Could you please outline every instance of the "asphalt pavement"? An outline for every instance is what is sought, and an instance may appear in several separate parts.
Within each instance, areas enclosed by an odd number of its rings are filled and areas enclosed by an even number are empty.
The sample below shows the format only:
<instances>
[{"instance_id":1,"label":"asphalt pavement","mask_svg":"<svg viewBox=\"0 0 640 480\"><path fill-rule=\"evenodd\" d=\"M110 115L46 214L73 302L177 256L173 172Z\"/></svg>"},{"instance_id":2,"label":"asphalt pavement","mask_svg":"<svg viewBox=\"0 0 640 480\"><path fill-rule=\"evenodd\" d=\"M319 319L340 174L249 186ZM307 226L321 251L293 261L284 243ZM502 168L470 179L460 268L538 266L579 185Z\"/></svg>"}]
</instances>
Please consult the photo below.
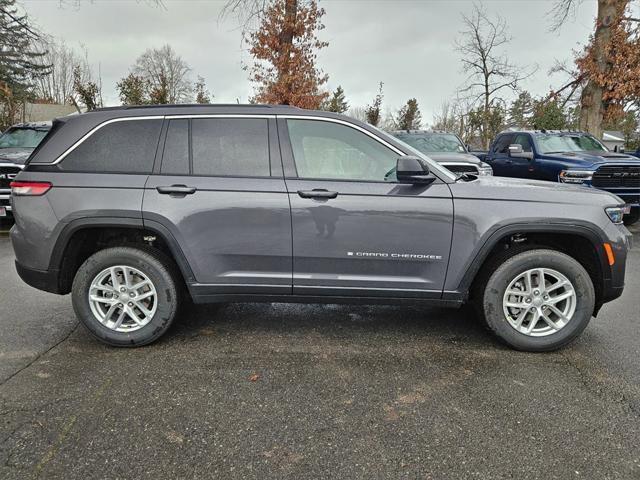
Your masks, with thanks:
<instances>
[{"instance_id":1,"label":"asphalt pavement","mask_svg":"<svg viewBox=\"0 0 640 480\"><path fill-rule=\"evenodd\" d=\"M625 293L619 301L606 305L578 341L558 352L541 354L516 353L498 343L476 323L468 310L371 306L257 304L192 307L159 343L139 349L114 349L99 344L75 320L69 298L42 293L23 284L15 274L9 238L0 237L0 479L44 478L83 479L237 478L490 479L640 479L640 319L640 247L630 252Z\"/></svg>"}]
</instances>

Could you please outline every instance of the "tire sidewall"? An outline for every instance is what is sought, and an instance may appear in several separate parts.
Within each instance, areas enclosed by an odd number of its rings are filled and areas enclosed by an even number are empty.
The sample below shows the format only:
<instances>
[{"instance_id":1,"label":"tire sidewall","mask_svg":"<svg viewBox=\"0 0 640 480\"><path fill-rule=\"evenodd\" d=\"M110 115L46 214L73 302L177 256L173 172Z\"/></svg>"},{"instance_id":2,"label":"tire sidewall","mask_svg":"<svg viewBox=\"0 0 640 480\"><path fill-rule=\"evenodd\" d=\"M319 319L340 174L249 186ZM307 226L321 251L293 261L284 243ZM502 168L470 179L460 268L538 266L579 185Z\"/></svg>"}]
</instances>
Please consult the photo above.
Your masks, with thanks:
<instances>
[{"instance_id":1,"label":"tire sidewall","mask_svg":"<svg viewBox=\"0 0 640 480\"><path fill-rule=\"evenodd\" d=\"M532 351L544 351L556 349L572 341L585 329L591 318L594 309L595 299L595 294L591 278L585 269L574 259L563 253L551 250L532 250L516 255L505 262L494 271L487 282L483 300L483 307L486 321L490 328L505 342L516 349ZM576 293L576 310L567 325L557 332L546 336L538 337L528 336L519 332L510 325L503 312L503 297L507 287L516 277L526 271L535 268L548 268L557 271L565 276L572 284Z\"/></svg>"},{"instance_id":2,"label":"tire sidewall","mask_svg":"<svg viewBox=\"0 0 640 480\"><path fill-rule=\"evenodd\" d=\"M101 250L87 259L79 269L74 279L72 290L72 301L74 310L77 316L92 334L105 343L116 346L138 346L150 343L160 337L170 326L175 316L178 302L176 285L168 269L158 258L147 252L133 248L125 247L120 247ZM151 321L140 329L130 332L118 332L107 327L100 323L91 310L88 297L90 286L94 278L105 269L117 265L123 265L135 268L144 273L155 286L157 294L157 308Z\"/></svg>"}]
</instances>

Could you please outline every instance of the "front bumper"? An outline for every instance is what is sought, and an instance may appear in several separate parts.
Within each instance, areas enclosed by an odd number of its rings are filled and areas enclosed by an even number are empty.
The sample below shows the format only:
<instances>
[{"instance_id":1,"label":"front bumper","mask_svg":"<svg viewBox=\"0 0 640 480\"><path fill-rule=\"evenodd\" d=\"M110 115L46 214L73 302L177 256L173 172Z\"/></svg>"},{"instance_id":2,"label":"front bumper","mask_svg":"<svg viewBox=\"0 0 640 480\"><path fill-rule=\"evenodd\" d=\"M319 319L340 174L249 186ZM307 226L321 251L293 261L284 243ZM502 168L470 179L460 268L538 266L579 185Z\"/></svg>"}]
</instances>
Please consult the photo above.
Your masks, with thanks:
<instances>
[{"instance_id":1,"label":"front bumper","mask_svg":"<svg viewBox=\"0 0 640 480\"><path fill-rule=\"evenodd\" d=\"M609 302L621 296L624 289L627 257L632 245L633 236L624 225L618 225L610 224L607 229L607 233L608 237L607 242L611 245L614 256L614 264L609 266L609 271L604 276L601 304Z\"/></svg>"}]
</instances>

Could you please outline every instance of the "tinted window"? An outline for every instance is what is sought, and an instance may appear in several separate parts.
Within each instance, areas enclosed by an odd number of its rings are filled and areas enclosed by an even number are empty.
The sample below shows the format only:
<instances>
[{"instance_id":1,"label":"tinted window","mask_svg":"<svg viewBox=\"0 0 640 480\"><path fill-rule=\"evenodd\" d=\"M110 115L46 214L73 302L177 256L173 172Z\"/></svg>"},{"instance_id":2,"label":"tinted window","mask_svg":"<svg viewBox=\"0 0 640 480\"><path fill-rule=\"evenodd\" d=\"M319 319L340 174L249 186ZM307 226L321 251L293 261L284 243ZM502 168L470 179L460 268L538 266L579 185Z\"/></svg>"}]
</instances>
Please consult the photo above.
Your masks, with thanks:
<instances>
[{"instance_id":1,"label":"tinted window","mask_svg":"<svg viewBox=\"0 0 640 480\"><path fill-rule=\"evenodd\" d=\"M188 135L189 119L182 120L171 120L169 123L166 136L162 162L161 173L166 174L189 174L189 152Z\"/></svg>"},{"instance_id":2,"label":"tinted window","mask_svg":"<svg viewBox=\"0 0 640 480\"><path fill-rule=\"evenodd\" d=\"M464 146L456 135L443 133L394 133L395 136L404 142L425 153L440 153L444 152L459 153L467 152Z\"/></svg>"},{"instance_id":3,"label":"tinted window","mask_svg":"<svg viewBox=\"0 0 640 480\"><path fill-rule=\"evenodd\" d=\"M88 172L110 172L151 173L158 141L163 120L131 120L129 121L119 121L106 125L95 132L64 158L60 165L63 169Z\"/></svg>"},{"instance_id":4,"label":"tinted window","mask_svg":"<svg viewBox=\"0 0 640 480\"><path fill-rule=\"evenodd\" d=\"M193 175L258 176L270 176L268 133L268 124L266 119L193 119L192 124Z\"/></svg>"},{"instance_id":5,"label":"tinted window","mask_svg":"<svg viewBox=\"0 0 640 480\"><path fill-rule=\"evenodd\" d=\"M499 137L496 141L494 148L494 152L499 153L507 153L509 145L512 143L513 135L507 134Z\"/></svg>"},{"instance_id":6,"label":"tinted window","mask_svg":"<svg viewBox=\"0 0 640 480\"><path fill-rule=\"evenodd\" d=\"M374 181L395 180L395 168L397 159L399 155L369 136L351 127L323 121L303 120L288 120L287 124L299 178L347 179L351 180Z\"/></svg>"},{"instance_id":7,"label":"tinted window","mask_svg":"<svg viewBox=\"0 0 640 480\"><path fill-rule=\"evenodd\" d=\"M524 152L532 152L532 148L531 141L529 135L525 134L518 134L513 142L514 144L518 144L522 146Z\"/></svg>"}]
</instances>

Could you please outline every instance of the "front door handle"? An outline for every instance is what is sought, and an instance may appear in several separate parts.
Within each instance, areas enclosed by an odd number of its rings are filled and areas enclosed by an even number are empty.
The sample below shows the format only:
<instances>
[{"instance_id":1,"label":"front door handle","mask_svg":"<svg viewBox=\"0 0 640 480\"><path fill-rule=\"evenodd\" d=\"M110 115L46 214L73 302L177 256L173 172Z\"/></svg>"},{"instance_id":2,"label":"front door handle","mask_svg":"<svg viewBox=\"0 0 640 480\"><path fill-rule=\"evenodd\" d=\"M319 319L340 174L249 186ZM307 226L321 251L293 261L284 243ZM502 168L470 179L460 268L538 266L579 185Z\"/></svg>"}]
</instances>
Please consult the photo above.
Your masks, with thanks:
<instances>
[{"instance_id":1,"label":"front door handle","mask_svg":"<svg viewBox=\"0 0 640 480\"><path fill-rule=\"evenodd\" d=\"M333 191L329 191L325 189L315 189L311 190L298 190L298 195L302 198L311 198L328 199L332 199L338 197L338 192Z\"/></svg>"},{"instance_id":2,"label":"front door handle","mask_svg":"<svg viewBox=\"0 0 640 480\"><path fill-rule=\"evenodd\" d=\"M160 194L178 195L182 195L182 196L195 193L197 188L193 187L189 187L185 185L173 185L169 186L157 186L156 189Z\"/></svg>"}]
</instances>

